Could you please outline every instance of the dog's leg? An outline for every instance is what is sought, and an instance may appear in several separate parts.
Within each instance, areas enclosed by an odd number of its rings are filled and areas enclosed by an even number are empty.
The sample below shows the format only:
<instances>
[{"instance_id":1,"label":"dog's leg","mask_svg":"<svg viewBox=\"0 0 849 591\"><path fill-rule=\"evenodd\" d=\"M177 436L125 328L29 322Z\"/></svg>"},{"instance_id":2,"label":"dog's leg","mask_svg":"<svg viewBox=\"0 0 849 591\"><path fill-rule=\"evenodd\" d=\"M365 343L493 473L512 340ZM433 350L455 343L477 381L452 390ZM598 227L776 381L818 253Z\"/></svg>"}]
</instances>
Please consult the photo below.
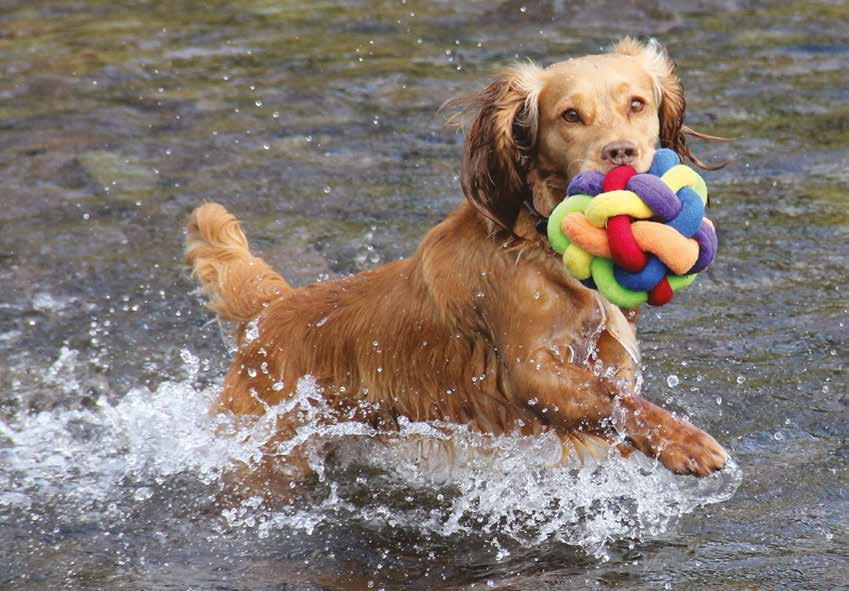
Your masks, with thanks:
<instances>
[{"instance_id":1,"label":"dog's leg","mask_svg":"<svg viewBox=\"0 0 849 591\"><path fill-rule=\"evenodd\" d=\"M580 366L562 362L547 348L539 349L524 358L520 355L507 355L511 391L518 402L525 405L542 420L552 425L562 434L580 432L597 433L613 428L626 437L641 452L651 457L657 457L662 464L675 473L703 476L722 468L727 460L727 453L711 436L688 422L678 419L670 413Z\"/></svg>"},{"instance_id":2,"label":"dog's leg","mask_svg":"<svg viewBox=\"0 0 849 591\"><path fill-rule=\"evenodd\" d=\"M233 387L239 388L245 385L230 381L234 374L232 369L225 382L224 392L216 410L233 413L239 416L240 427L239 432L245 434L250 432L252 438L259 439L258 457L253 457L249 462L237 464L226 476L225 496L228 500L228 505L237 505L245 499L260 496L271 502L288 502L299 496L301 487L314 474L302 441L298 439L300 430L309 422L309 418L303 416L303 409L297 406L275 416L268 414L278 412L257 394L253 386L248 386L253 392L235 393Z\"/></svg>"},{"instance_id":3,"label":"dog's leg","mask_svg":"<svg viewBox=\"0 0 849 591\"><path fill-rule=\"evenodd\" d=\"M273 456L263 456L258 463L250 465L239 464L227 470L223 476L223 488L215 500L220 507L229 508L239 507L245 500L260 497L269 505L290 504L303 495L303 488L313 473L307 466L305 458L293 455L284 462Z\"/></svg>"}]
</instances>

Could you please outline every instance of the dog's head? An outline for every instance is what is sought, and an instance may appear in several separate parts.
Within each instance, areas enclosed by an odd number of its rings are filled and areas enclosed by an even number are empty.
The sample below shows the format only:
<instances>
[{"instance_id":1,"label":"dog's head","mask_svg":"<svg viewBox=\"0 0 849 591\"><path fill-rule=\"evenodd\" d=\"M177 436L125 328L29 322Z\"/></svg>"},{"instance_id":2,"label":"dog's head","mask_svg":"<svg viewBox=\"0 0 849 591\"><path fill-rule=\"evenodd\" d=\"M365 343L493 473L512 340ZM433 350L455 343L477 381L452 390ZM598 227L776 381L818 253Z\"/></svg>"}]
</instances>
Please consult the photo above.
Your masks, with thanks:
<instances>
[{"instance_id":1,"label":"dog's head","mask_svg":"<svg viewBox=\"0 0 849 591\"><path fill-rule=\"evenodd\" d=\"M452 104L476 109L477 116L467 135L462 173L462 186L467 199L486 217L505 230L511 231L524 201L531 199L538 210L545 215L564 197L566 183L578 172L588 170L606 172L617 165L628 164L640 172L648 171L658 143L694 160L685 143L684 131L685 96L673 63L662 48L654 42L644 44L626 37L607 54L587 56L558 63L544 69L532 64L517 65L507 70L493 83L479 93L458 99Z\"/></svg>"}]
</instances>

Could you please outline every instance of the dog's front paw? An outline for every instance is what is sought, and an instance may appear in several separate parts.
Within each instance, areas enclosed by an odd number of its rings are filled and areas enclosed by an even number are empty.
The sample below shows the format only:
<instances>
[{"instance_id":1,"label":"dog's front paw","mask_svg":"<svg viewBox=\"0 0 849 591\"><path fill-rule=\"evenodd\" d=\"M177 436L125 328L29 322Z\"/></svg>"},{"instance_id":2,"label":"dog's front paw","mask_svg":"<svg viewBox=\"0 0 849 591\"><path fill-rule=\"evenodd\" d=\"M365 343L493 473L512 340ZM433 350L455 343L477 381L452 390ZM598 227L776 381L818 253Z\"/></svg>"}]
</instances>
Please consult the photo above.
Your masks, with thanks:
<instances>
[{"instance_id":1,"label":"dog's front paw","mask_svg":"<svg viewBox=\"0 0 849 591\"><path fill-rule=\"evenodd\" d=\"M679 419L667 411L641 398L634 396L622 396L618 398L620 410L614 417L618 429L623 432L637 449L649 457L655 457L667 468L674 473L706 476L723 468L728 460L728 454L724 449L712 436L686 421Z\"/></svg>"},{"instance_id":2,"label":"dog's front paw","mask_svg":"<svg viewBox=\"0 0 849 591\"><path fill-rule=\"evenodd\" d=\"M680 419L665 410L637 397L621 397L621 401L624 412L622 425L629 439L638 450L648 456L657 458L666 468L677 474L690 474L698 476L705 476L723 468L728 460L728 454L714 438L689 422Z\"/></svg>"},{"instance_id":3,"label":"dog's front paw","mask_svg":"<svg viewBox=\"0 0 849 591\"><path fill-rule=\"evenodd\" d=\"M723 468L728 460L728 455L724 448L710 435L689 423L679 421L672 433L664 434L656 444L655 452L658 459L666 468L676 474L690 474L698 476L706 476Z\"/></svg>"}]
</instances>

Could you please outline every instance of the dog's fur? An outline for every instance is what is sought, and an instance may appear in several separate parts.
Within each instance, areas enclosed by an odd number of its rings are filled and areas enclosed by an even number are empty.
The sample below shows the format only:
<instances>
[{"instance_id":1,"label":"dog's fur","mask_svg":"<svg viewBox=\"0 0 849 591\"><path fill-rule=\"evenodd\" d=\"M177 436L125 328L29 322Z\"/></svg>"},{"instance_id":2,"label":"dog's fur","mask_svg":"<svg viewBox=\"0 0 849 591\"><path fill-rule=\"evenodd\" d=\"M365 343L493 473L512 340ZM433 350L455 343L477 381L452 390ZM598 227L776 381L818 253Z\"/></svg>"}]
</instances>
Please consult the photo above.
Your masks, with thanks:
<instances>
[{"instance_id":1,"label":"dog's fur","mask_svg":"<svg viewBox=\"0 0 849 591\"><path fill-rule=\"evenodd\" d=\"M537 220L524 204L530 201L544 216L562 199L567 181L580 170L608 170L612 164L601 157L602 147L612 141L629 140L638 148L633 167L646 172L658 141L695 161L685 142L685 98L673 64L660 48L625 39L609 53L560 62L544 70L530 63L510 69L480 93L451 102L477 113L466 140L461 182L467 201L427 234L414 256L357 275L295 289L260 259L251 254L237 219L218 204L206 204L193 211L188 224L187 260L211 298L210 306L221 319L240 323L240 343L220 396L220 410L257 415L292 395L301 376L313 376L339 421L357 419L390 429L402 415L416 421L436 419L465 424L482 432L535 434L551 428L566 441L592 436L611 440L616 432L642 453L657 458L674 473L706 475L725 465L727 453L710 435L638 396L638 352L635 333L636 311L621 311L567 275L561 262L535 228ZM298 426L296 415L278 420L278 440L289 438ZM291 461L293 473L302 477L309 468L295 457ZM245 326L257 318L256 338L245 338ZM576 109L581 121L568 121L562 116L567 109ZM645 109L632 109L634 97L645 103Z\"/></svg>"}]
</instances>

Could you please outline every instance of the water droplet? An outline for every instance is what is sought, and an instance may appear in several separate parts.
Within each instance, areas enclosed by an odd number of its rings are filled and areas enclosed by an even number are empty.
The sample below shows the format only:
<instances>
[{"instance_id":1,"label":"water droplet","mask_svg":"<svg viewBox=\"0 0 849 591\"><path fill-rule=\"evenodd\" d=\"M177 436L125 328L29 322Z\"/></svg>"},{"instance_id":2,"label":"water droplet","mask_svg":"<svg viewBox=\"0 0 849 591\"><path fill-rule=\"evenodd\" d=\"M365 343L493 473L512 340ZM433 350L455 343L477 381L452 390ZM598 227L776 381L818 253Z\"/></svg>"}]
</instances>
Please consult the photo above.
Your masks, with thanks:
<instances>
[{"instance_id":1,"label":"water droplet","mask_svg":"<svg viewBox=\"0 0 849 591\"><path fill-rule=\"evenodd\" d=\"M133 496L134 500L141 502L149 499L153 496L153 492L151 488L147 487L141 487L134 492Z\"/></svg>"},{"instance_id":2,"label":"water droplet","mask_svg":"<svg viewBox=\"0 0 849 591\"><path fill-rule=\"evenodd\" d=\"M668 386L668 387L673 388L679 385L680 381L677 375L675 374L671 374L667 377L666 382Z\"/></svg>"},{"instance_id":3,"label":"water droplet","mask_svg":"<svg viewBox=\"0 0 849 591\"><path fill-rule=\"evenodd\" d=\"M258 320L254 319L247 326L243 337L246 342L251 342L259 338Z\"/></svg>"}]
</instances>

